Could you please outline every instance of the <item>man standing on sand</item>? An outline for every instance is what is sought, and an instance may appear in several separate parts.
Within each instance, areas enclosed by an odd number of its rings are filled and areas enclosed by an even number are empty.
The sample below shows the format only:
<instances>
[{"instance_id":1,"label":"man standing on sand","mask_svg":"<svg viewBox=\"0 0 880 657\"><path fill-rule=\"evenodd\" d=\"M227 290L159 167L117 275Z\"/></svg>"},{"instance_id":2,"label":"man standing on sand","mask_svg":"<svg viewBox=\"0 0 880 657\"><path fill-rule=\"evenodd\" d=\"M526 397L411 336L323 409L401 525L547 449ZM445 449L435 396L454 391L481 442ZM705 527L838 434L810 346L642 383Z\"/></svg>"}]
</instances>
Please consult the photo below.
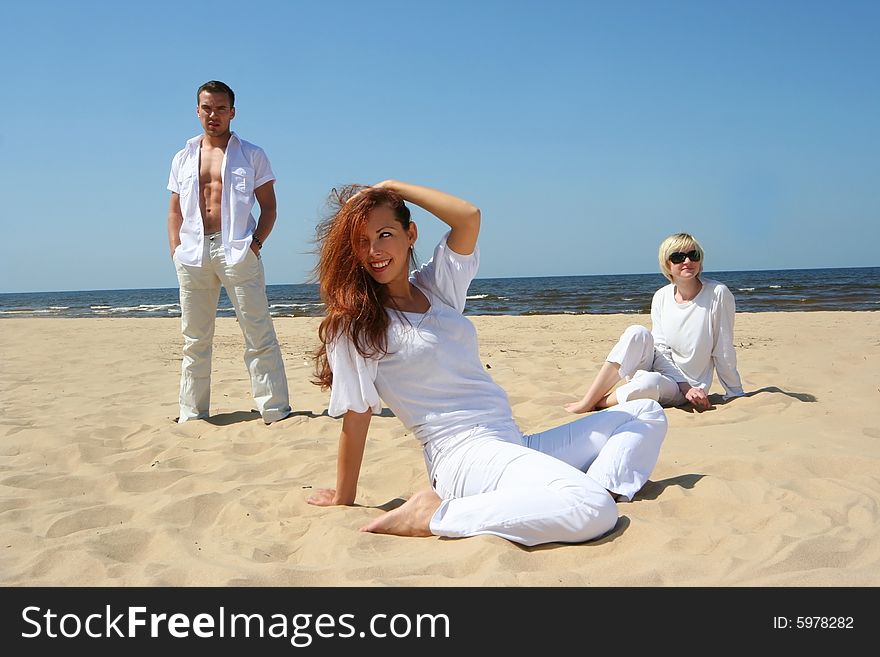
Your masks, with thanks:
<instances>
[{"instance_id":1,"label":"man standing on sand","mask_svg":"<svg viewBox=\"0 0 880 657\"><path fill-rule=\"evenodd\" d=\"M168 186L171 193L168 221L169 243L180 286L181 324L184 342L178 422L209 417L212 344L221 283L233 305L246 343L244 359L251 378L252 395L266 425L281 420L290 414L288 387L282 356L268 307L264 272L260 252L276 221L276 201L273 184L275 179L268 158L262 149L241 139L229 129L235 115L234 92L223 82L209 81L199 87L197 94L197 113L204 132L190 140L173 158ZM259 221L251 213L255 201L260 205Z\"/></svg>"}]
</instances>

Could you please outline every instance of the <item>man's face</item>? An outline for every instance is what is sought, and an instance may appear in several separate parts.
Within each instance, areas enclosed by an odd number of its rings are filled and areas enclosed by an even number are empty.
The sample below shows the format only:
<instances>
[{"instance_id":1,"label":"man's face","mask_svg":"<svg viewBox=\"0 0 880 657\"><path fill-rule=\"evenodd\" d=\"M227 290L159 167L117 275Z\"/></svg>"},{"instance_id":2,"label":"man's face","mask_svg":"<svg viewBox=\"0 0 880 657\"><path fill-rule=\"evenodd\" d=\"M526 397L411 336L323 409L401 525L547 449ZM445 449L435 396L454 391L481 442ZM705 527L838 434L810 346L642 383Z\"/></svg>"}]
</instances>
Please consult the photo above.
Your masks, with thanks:
<instances>
[{"instance_id":1,"label":"man's face","mask_svg":"<svg viewBox=\"0 0 880 657\"><path fill-rule=\"evenodd\" d=\"M218 137L226 135L230 129L230 123L235 115L235 108L231 106L227 93L203 91L199 95L199 104L197 108L197 114L207 136Z\"/></svg>"}]
</instances>

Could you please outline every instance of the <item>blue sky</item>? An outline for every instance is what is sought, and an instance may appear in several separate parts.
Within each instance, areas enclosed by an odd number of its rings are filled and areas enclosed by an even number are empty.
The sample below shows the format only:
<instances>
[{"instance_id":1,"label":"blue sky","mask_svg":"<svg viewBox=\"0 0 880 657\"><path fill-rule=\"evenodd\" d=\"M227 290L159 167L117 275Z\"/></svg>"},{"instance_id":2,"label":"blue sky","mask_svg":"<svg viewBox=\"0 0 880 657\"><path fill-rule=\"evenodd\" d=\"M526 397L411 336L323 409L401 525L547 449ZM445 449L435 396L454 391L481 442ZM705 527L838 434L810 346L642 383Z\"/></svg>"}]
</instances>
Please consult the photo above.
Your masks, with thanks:
<instances>
[{"instance_id":1,"label":"blue sky","mask_svg":"<svg viewBox=\"0 0 880 657\"><path fill-rule=\"evenodd\" d=\"M166 238L167 178L171 156L201 129L195 115L195 89L208 78L224 80L237 92L234 130L267 151L277 176L279 220L263 252L269 284L302 283L313 265L312 238L332 186L394 178L444 189L474 202L483 212L481 277L655 272L657 244L670 232L691 231L704 244L708 271L880 265L880 2L557 1L323 2L50 2L5 3L0 38L4 68L0 127L2 224L7 250L0 262L0 292L177 286ZM421 236L417 251L426 258L443 230L437 219L416 212Z\"/></svg>"}]
</instances>

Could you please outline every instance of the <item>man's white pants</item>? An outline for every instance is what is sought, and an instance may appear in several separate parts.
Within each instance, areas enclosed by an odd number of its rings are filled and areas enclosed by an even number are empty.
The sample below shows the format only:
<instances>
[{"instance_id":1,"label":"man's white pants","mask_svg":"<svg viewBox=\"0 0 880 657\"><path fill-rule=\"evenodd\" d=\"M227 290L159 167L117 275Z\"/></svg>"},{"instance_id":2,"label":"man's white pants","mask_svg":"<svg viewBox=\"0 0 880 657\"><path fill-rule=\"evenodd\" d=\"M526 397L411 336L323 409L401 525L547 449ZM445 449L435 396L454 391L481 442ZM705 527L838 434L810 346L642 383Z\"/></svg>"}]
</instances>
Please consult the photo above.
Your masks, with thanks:
<instances>
[{"instance_id":1,"label":"man's white pants","mask_svg":"<svg viewBox=\"0 0 880 657\"><path fill-rule=\"evenodd\" d=\"M209 417L212 349L216 315L221 283L233 305L245 342L244 360L250 375L253 399L266 423L284 419L290 412L288 386L281 353L268 307L262 261L249 249L241 262L231 266L226 264L220 232L205 237L202 266L191 266L175 261L180 289L181 325L184 341L180 395L180 422L192 419L203 419Z\"/></svg>"},{"instance_id":2,"label":"man's white pants","mask_svg":"<svg viewBox=\"0 0 880 657\"><path fill-rule=\"evenodd\" d=\"M619 403L637 399L652 399L665 406L678 406L687 402L676 381L658 372L653 371L656 354L652 334L642 325L634 325L627 328L605 361L620 364L620 377L628 381L616 389L615 394Z\"/></svg>"},{"instance_id":3,"label":"man's white pants","mask_svg":"<svg viewBox=\"0 0 880 657\"><path fill-rule=\"evenodd\" d=\"M457 537L491 534L525 545L558 542L576 543L594 539L612 530L617 521L617 508L608 490L630 500L646 482L656 463L667 428L666 416L659 404L651 400L637 400L586 416L571 423L532 435L523 435L514 424L497 427L478 427L458 435L425 444L425 458L431 480L437 493L443 500L431 520L430 529L434 535Z\"/></svg>"}]
</instances>

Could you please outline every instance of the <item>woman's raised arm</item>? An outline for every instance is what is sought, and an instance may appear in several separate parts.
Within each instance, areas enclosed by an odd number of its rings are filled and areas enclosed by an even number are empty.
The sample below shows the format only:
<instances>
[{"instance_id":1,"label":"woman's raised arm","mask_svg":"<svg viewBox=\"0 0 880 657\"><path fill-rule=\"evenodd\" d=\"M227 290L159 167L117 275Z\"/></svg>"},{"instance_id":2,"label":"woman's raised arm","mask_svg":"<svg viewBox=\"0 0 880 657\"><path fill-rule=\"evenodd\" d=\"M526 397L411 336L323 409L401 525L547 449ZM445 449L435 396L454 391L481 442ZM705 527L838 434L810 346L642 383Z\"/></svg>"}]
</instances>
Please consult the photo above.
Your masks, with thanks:
<instances>
[{"instance_id":1,"label":"woman's raised arm","mask_svg":"<svg viewBox=\"0 0 880 657\"><path fill-rule=\"evenodd\" d=\"M462 255L469 255L474 251L479 233L481 217L479 208L465 200L435 189L394 180L384 180L373 187L390 189L399 194L407 201L419 206L437 217L452 228L447 243L450 249Z\"/></svg>"}]
</instances>

